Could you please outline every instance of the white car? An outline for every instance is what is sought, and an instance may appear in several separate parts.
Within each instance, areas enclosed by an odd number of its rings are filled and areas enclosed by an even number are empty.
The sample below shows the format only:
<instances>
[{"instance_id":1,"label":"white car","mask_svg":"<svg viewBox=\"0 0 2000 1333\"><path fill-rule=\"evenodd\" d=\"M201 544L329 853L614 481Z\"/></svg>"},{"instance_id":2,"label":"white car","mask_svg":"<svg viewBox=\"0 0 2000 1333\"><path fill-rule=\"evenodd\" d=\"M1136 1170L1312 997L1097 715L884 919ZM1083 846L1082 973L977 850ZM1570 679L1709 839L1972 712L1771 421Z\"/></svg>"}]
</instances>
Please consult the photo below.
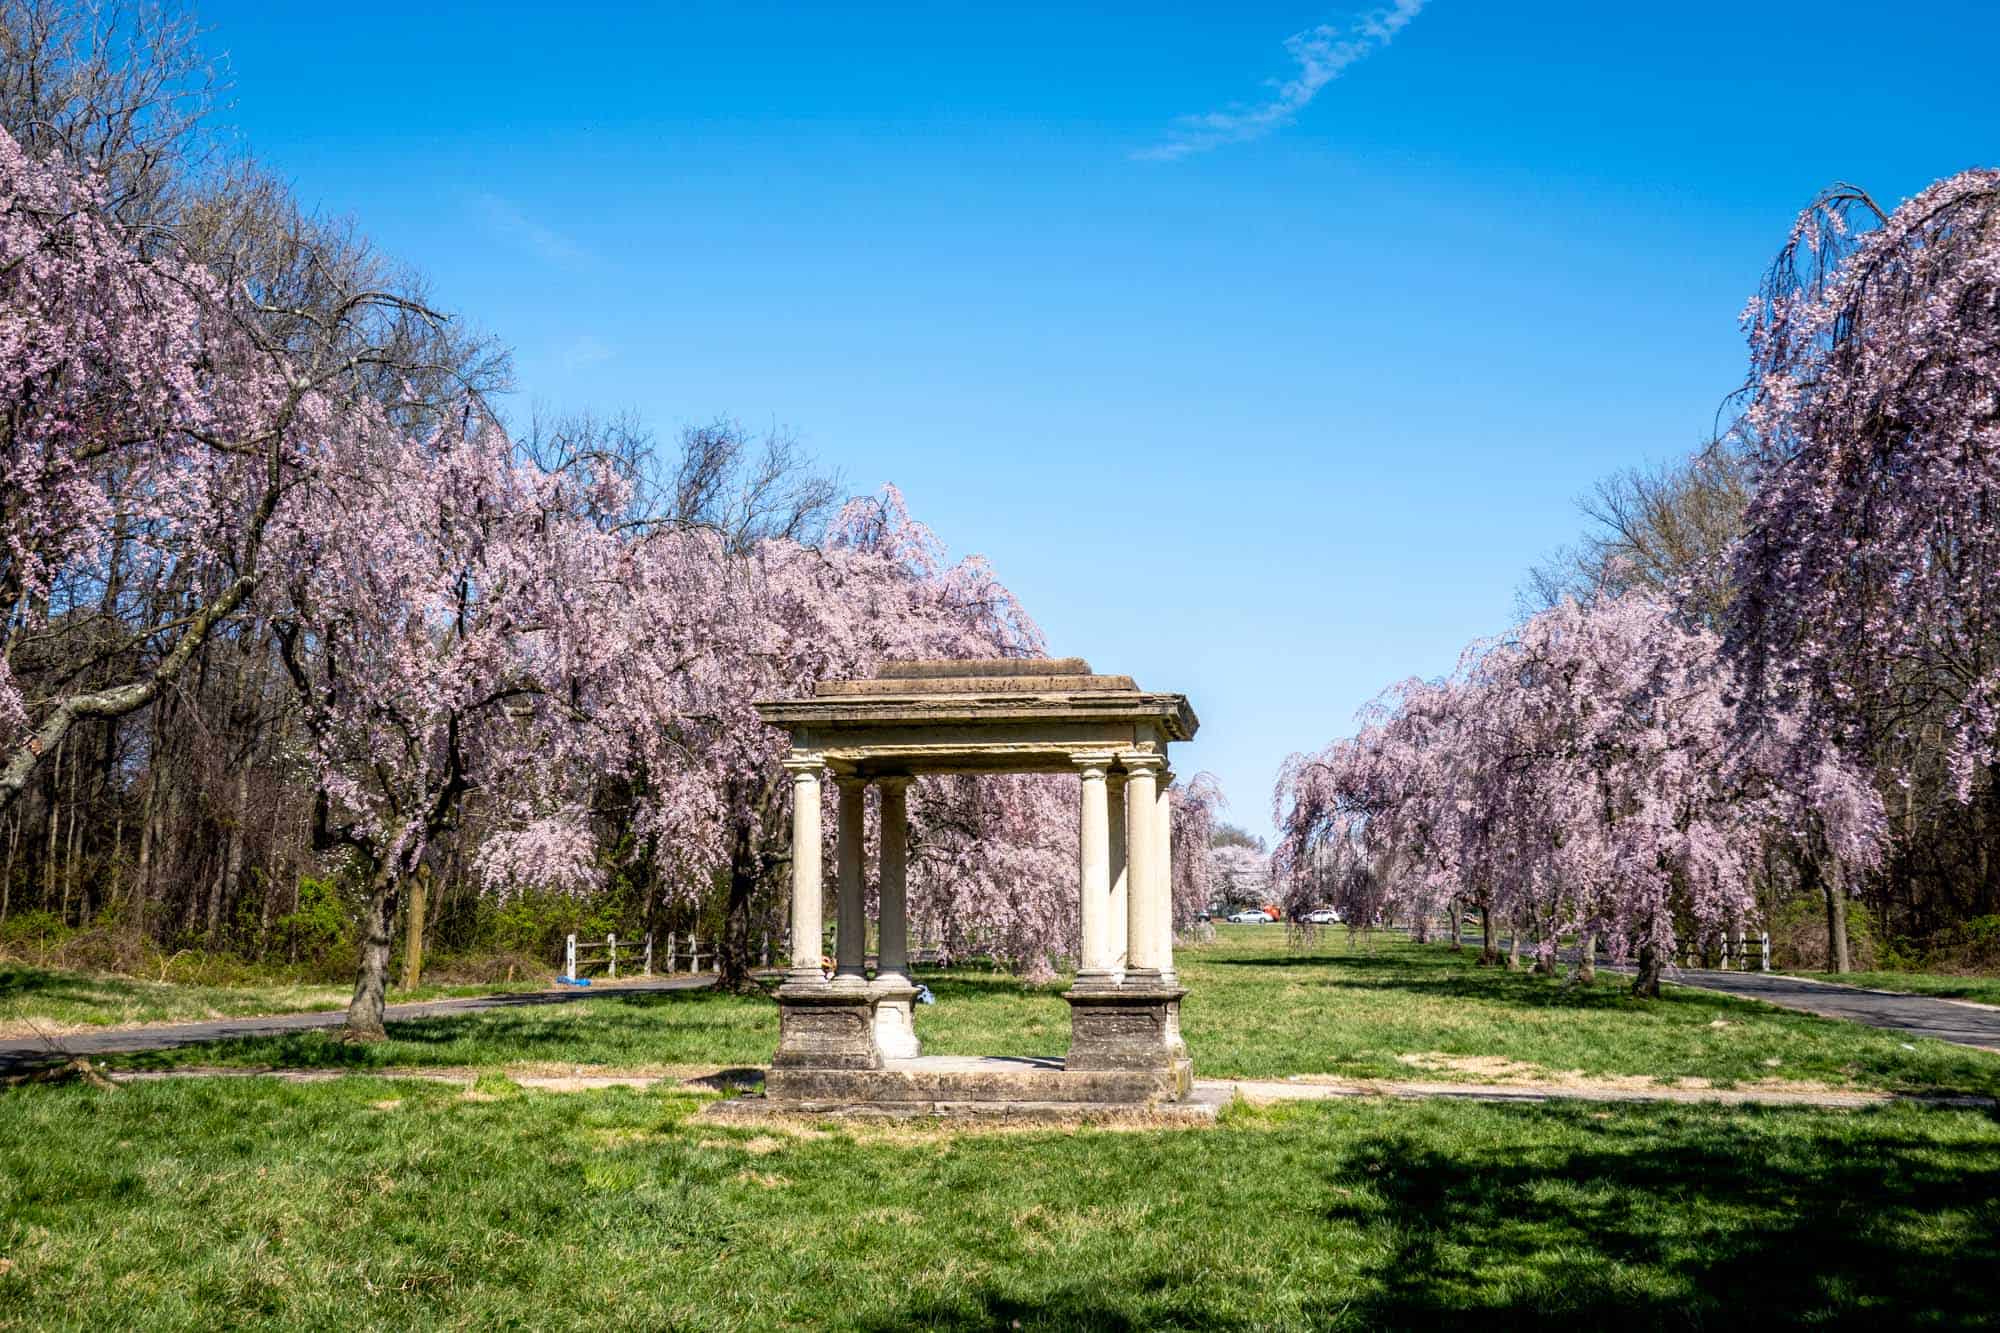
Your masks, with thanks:
<instances>
[{"instance_id":1,"label":"white car","mask_svg":"<svg viewBox=\"0 0 2000 1333\"><path fill-rule=\"evenodd\" d=\"M1243 924L1268 924L1272 919L1268 914L1260 910L1247 909L1232 914L1226 918L1230 923Z\"/></svg>"},{"instance_id":2,"label":"white car","mask_svg":"<svg viewBox=\"0 0 2000 1333\"><path fill-rule=\"evenodd\" d=\"M1332 908L1321 908L1306 913L1298 919L1304 924L1321 925L1339 924L1340 920L1338 913Z\"/></svg>"}]
</instances>

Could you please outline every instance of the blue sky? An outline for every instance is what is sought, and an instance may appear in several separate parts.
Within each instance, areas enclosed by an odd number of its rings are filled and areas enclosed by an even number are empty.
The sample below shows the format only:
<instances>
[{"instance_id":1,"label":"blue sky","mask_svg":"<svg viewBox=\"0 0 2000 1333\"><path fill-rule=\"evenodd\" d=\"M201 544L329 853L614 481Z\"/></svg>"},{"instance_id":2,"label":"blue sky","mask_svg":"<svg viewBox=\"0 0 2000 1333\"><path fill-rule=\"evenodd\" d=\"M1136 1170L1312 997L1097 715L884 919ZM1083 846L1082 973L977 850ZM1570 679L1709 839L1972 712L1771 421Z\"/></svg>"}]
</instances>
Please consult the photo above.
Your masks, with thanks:
<instances>
[{"instance_id":1,"label":"blue sky","mask_svg":"<svg viewBox=\"0 0 2000 1333\"><path fill-rule=\"evenodd\" d=\"M336 8L210 2L201 11L234 82L226 120L317 209L343 214L430 278L437 300L514 346L520 387L511 408L630 410L662 434L721 415L788 428L859 492L892 480L956 551L985 553L1046 628L1053 649L1191 696L1205 726L1176 767L1217 773L1241 822L1268 833L1271 777L1281 756L1351 731L1355 710L1396 679L1447 670L1466 640L1505 627L1525 568L1578 529L1572 501L1609 470L1681 454L1699 442L1744 364L1735 318L1795 211L1826 183L1847 178L1893 203L1942 175L2000 158L1992 53L2000 48L2000 8L1985 3L1523 4L1407 0L1371 11L1308 5L850 8L350 4Z\"/></svg>"}]
</instances>

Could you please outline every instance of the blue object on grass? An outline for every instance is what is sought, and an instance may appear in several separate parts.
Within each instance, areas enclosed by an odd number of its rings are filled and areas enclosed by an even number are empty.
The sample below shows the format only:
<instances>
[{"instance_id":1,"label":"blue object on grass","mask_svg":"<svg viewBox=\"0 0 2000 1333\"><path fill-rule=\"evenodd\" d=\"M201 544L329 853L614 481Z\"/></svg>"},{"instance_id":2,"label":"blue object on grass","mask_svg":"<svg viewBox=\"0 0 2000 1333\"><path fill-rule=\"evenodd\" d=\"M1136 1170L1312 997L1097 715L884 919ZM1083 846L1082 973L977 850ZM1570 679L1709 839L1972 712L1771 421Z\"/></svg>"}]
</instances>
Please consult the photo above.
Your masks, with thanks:
<instances>
[{"instance_id":1,"label":"blue object on grass","mask_svg":"<svg viewBox=\"0 0 2000 1333\"><path fill-rule=\"evenodd\" d=\"M556 978L557 984L581 987L587 987L591 985L590 979L564 976L560 976Z\"/></svg>"},{"instance_id":2,"label":"blue object on grass","mask_svg":"<svg viewBox=\"0 0 2000 1333\"><path fill-rule=\"evenodd\" d=\"M916 1003L928 1005L936 1002L933 994L927 985L919 983L916 989L916 993L914 998Z\"/></svg>"}]
</instances>

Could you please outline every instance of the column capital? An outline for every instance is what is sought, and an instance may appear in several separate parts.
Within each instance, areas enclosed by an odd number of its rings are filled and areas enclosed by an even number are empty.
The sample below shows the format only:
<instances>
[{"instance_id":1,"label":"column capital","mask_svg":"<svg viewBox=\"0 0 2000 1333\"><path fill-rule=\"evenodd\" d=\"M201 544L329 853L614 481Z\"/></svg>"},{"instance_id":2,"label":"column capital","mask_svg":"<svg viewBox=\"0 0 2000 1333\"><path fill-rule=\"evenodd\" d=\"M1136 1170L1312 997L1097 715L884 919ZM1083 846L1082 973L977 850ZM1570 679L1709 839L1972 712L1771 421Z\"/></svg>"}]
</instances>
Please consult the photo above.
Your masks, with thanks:
<instances>
[{"instance_id":1,"label":"column capital","mask_svg":"<svg viewBox=\"0 0 2000 1333\"><path fill-rule=\"evenodd\" d=\"M874 779L878 786L885 792L891 791L900 792L906 791L913 779L913 775L903 774L884 776Z\"/></svg>"},{"instance_id":2,"label":"column capital","mask_svg":"<svg viewBox=\"0 0 2000 1333\"><path fill-rule=\"evenodd\" d=\"M1107 749L1099 751L1083 751L1073 752L1070 756L1073 763L1085 776L1095 775L1101 777L1107 776L1110 769L1116 758L1116 752Z\"/></svg>"},{"instance_id":3,"label":"column capital","mask_svg":"<svg viewBox=\"0 0 2000 1333\"><path fill-rule=\"evenodd\" d=\"M1135 772L1148 771L1158 776L1164 776L1166 769L1166 761L1162 755L1149 751L1122 751L1117 754L1118 762L1128 775Z\"/></svg>"},{"instance_id":4,"label":"column capital","mask_svg":"<svg viewBox=\"0 0 2000 1333\"><path fill-rule=\"evenodd\" d=\"M795 780L810 777L817 779L822 776L825 770L825 762L821 753L810 751L793 751L782 760L784 768L794 776Z\"/></svg>"},{"instance_id":5,"label":"column capital","mask_svg":"<svg viewBox=\"0 0 2000 1333\"><path fill-rule=\"evenodd\" d=\"M865 789L870 779L856 772L845 770L837 770L829 769L830 774L836 786L844 790Z\"/></svg>"}]
</instances>

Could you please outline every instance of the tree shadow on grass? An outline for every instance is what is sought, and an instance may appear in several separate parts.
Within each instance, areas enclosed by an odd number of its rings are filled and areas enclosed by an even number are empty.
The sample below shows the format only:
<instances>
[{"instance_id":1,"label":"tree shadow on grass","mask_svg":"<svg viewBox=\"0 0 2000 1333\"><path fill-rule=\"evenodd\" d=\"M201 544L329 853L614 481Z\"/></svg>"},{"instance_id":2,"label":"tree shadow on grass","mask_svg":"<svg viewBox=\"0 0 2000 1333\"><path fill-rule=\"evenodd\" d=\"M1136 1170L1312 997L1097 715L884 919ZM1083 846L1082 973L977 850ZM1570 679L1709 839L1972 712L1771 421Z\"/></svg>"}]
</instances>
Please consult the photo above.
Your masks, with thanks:
<instances>
[{"instance_id":1,"label":"tree shadow on grass","mask_svg":"<svg viewBox=\"0 0 2000 1333\"><path fill-rule=\"evenodd\" d=\"M1783 1135L1759 1135L1761 1151L1749 1149L1728 1117L1709 1117L1691 1134L1658 1132L1689 1121L1673 1115L1596 1127L1569 1113L1587 1133L1587 1146L1564 1152L1484 1146L1472 1161L1395 1134L1354 1142L1328 1181L1356 1173L1373 1178L1378 1203L1350 1203L1336 1190L1325 1219L1380 1228L1395 1244L1368 1273L1368 1290L1345 1310L1363 1325L1413 1326L1468 1312L1524 1320L1560 1311L1653 1326L1815 1322L1987 1327L2000 1292L1999 1157L1989 1142L1976 1158L1959 1155L1924 1133L1924 1115L1806 1119L1793 1112L1735 1112L1745 1118L1793 1117ZM1521 1109L1512 1118L1552 1114Z\"/></svg>"},{"instance_id":2,"label":"tree shadow on grass","mask_svg":"<svg viewBox=\"0 0 2000 1333\"><path fill-rule=\"evenodd\" d=\"M955 1333L977 1330L1090 1330L1094 1333L1133 1333L1157 1329L1216 1330L1248 1330L1266 1326L1263 1322L1229 1315L1211 1308L1199 1296L1174 1291L1175 1280L1166 1273L1127 1274L1115 1281L1079 1283L1032 1295L987 1281L950 1297L919 1297L892 1310L856 1317L853 1327L873 1333L896 1333L910 1329L942 1330ZM1143 1305L1143 1314L1127 1311Z\"/></svg>"},{"instance_id":3,"label":"tree shadow on grass","mask_svg":"<svg viewBox=\"0 0 2000 1333\"><path fill-rule=\"evenodd\" d=\"M1315 1288L1300 1302L1266 1304L1249 1288L1217 1308L1213 1276L1106 1265L1096 1279L1052 1286L1032 1265L1000 1270L948 1297L928 1293L854 1319L864 1329L1087 1329L1300 1327L1413 1328L1548 1326L1549 1316L1579 1316L1621 1329L1786 1325L1985 1328L2000 1295L2000 1146L1986 1138L1966 1146L1925 1132L1936 1113L1866 1113L1837 1117L1788 1111L1623 1115L1545 1108L1495 1108L1518 1132L1481 1133L1475 1147L1440 1147L1437 1128L1373 1133L1331 1143L1316 1167L1295 1175L1294 1208L1326 1223L1307 1245L1348 1244L1358 1228L1365 1262L1350 1279ZM1308 1267L1320 1254L1269 1255L1264 1265ZM1259 1245L1253 1225L1234 1244ZM1551 1118L1568 1131L1551 1143Z\"/></svg>"},{"instance_id":4,"label":"tree shadow on grass","mask_svg":"<svg viewBox=\"0 0 2000 1333\"><path fill-rule=\"evenodd\" d=\"M135 987L115 980L87 977L28 966L0 965L0 1004L39 999L100 1008L109 1008L131 997Z\"/></svg>"},{"instance_id":5,"label":"tree shadow on grass","mask_svg":"<svg viewBox=\"0 0 2000 1333\"><path fill-rule=\"evenodd\" d=\"M1066 984L1060 982L1040 984L1026 982L1020 978L1001 974L988 975L953 973L931 974L919 972L912 978L919 983L928 986L941 1003L951 999L970 1000L989 998L1037 1000L1050 999L1059 1001Z\"/></svg>"},{"instance_id":6,"label":"tree shadow on grass","mask_svg":"<svg viewBox=\"0 0 2000 1333\"><path fill-rule=\"evenodd\" d=\"M719 1028L731 1027L717 1010L751 1015L751 1027L768 1027L775 1041L777 1009L754 1000L706 989L609 991L579 997L609 1008L578 1015L570 1002L536 1005L511 996L493 1007L426 1017L392 1018L385 1025L387 1042L347 1043L333 1029L321 1028L184 1045L166 1050L120 1054L114 1058L122 1068L163 1070L195 1063L365 1070L392 1066L490 1062L497 1051L503 1063L563 1062L604 1063L609 1058L648 1064L673 1057L676 1047L686 1047L695 1062L707 1063L703 1050Z\"/></svg>"},{"instance_id":7,"label":"tree shadow on grass","mask_svg":"<svg viewBox=\"0 0 2000 1333\"><path fill-rule=\"evenodd\" d=\"M1633 996L1628 979L1605 974L1589 985L1572 984L1563 979L1526 970L1509 971L1499 967L1479 968L1442 961L1344 956L1300 959L1293 963L1278 959L1211 959L1209 965L1227 967L1321 966L1327 972L1312 980L1321 987L1367 991L1396 990L1438 997L1480 999L1533 1004L1540 1007L1592 1009L1617 1008L1647 1013L1665 1005L1741 1012L1741 998L1682 987L1656 1000Z\"/></svg>"}]
</instances>

